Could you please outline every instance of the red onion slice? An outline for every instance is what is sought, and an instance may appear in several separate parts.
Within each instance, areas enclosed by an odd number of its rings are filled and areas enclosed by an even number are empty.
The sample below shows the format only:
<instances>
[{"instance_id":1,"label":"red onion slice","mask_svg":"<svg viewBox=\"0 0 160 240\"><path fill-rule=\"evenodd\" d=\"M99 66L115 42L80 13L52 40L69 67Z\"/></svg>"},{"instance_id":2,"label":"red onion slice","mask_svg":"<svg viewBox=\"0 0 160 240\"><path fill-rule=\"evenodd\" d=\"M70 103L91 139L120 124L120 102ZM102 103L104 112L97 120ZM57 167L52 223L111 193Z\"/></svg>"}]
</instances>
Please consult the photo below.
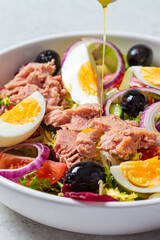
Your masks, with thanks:
<instances>
[{"instance_id":1,"label":"red onion slice","mask_svg":"<svg viewBox=\"0 0 160 240\"><path fill-rule=\"evenodd\" d=\"M2 115L5 111L6 108L3 104L2 107L0 109L0 115Z\"/></svg>"},{"instance_id":2,"label":"red onion slice","mask_svg":"<svg viewBox=\"0 0 160 240\"><path fill-rule=\"evenodd\" d=\"M122 96L125 92L129 90L130 89L126 89L124 90L119 92L115 94L110 98L108 99L106 103L105 103L103 107L104 113L105 116L110 115L109 113L110 107L114 100ZM160 95L160 91L152 88L147 88L141 87L143 88L135 88L143 92L153 93L159 95Z\"/></svg>"},{"instance_id":3,"label":"red onion slice","mask_svg":"<svg viewBox=\"0 0 160 240\"><path fill-rule=\"evenodd\" d=\"M110 47L115 53L117 57L118 61L118 64L117 69L115 73L111 79L109 81L105 82L104 83L103 88L106 89L118 82L119 80L123 74L125 70L125 64L124 59L119 49L112 43L108 41L106 41L106 45ZM99 43L103 44L103 40L102 39L94 38L90 38L82 40L81 40L75 43L68 48L64 54L62 58L61 65L62 67L69 53L76 47L80 44L84 43L93 42Z\"/></svg>"},{"instance_id":4,"label":"red onion slice","mask_svg":"<svg viewBox=\"0 0 160 240\"><path fill-rule=\"evenodd\" d=\"M156 132L159 133L155 126L155 118L158 113L159 111L160 113L160 102L155 102L157 103L154 103L146 108L144 112L142 113L140 121L140 127L144 128L148 131ZM156 144L160 145L160 133L158 137L157 136Z\"/></svg>"},{"instance_id":5,"label":"red onion slice","mask_svg":"<svg viewBox=\"0 0 160 240\"><path fill-rule=\"evenodd\" d=\"M0 176L2 176L8 179L20 178L21 177L27 174L35 171L40 169L44 163L47 159L50 153L50 151L47 147L40 143L23 143L7 148L4 149L0 152L4 152L3 153L10 150L11 149L20 148L26 146L30 147L34 147L37 148L38 152L38 154L34 161L25 166L22 167L17 169L0 169Z\"/></svg>"}]
</instances>

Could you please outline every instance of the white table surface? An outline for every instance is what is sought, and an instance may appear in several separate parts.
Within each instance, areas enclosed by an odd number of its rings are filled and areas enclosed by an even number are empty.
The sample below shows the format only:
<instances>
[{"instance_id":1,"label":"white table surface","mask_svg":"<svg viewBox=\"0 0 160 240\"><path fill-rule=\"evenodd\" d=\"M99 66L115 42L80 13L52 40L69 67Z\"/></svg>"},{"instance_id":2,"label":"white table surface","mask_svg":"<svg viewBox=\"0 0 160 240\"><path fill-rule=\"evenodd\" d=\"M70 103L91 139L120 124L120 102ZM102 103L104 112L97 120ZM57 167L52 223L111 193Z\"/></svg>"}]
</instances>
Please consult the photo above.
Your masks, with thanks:
<instances>
[{"instance_id":1,"label":"white table surface","mask_svg":"<svg viewBox=\"0 0 160 240\"><path fill-rule=\"evenodd\" d=\"M103 31L103 19L102 10L97 0L15 0L0 0L0 50L15 44L28 40L47 35L66 32L83 31ZM160 230L158 230L151 232L126 236L94 236L68 232L44 226L34 222L12 211L0 203L0 240L31 240L35 239L42 240L106 240L115 240L156 240L160 239ZM134 32L156 36L160 36L160 0L119 0L108 8L108 15L107 30L112 31Z\"/></svg>"}]
</instances>

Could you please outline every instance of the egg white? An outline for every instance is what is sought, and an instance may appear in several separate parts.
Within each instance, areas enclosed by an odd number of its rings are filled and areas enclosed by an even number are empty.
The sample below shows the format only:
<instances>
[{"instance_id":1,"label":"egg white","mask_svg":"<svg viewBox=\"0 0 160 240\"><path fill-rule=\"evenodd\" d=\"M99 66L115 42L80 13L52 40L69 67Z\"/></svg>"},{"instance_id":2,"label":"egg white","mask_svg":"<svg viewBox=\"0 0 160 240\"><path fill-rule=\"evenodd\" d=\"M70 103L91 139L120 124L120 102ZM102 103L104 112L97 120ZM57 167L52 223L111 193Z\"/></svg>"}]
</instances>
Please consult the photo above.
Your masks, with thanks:
<instances>
[{"instance_id":1,"label":"egg white","mask_svg":"<svg viewBox=\"0 0 160 240\"><path fill-rule=\"evenodd\" d=\"M132 67L132 68L134 72L135 77L136 77L143 83L148 86L153 87L157 89L160 89L159 87L156 87L156 86L149 83L144 79L141 73L142 66L136 66Z\"/></svg>"},{"instance_id":2,"label":"egg white","mask_svg":"<svg viewBox=\"0 0 160 240\"><path fill-rule=\"evenodd\" d=\"M37 100L41 108L39 114L33 122L31 122L21 125L9 124L11 123L3 122L1 118L0 120L0 147L8 147L19 143L25 140L31 136L36 130L39 126L44 116L46 107L44 97L37 91L30 95L30 96L36 100Z\"/></svg>"},{"instance_id":3,"label":"egg white","mask_svg":"<svg viewBox=\"0 0 160 240\"><path fill-rule=\"evenodd\" d=\"M140 187L138 187L134 185L126 178L122 172L121 166L112 166L110 169L111 172L113 176L119 184L123 186L124 188L134 192L143 193L156 193L160 192L160 186L144 188Z\"/></svg>"},{"instance_id":4,"label":"egg white","mask_svg":"<svg viewBox=\"0 0 160 240\"><path fill-rule=\"evenodd\" d=\"M79 83L78 77L78 73L82 65L87 62L91 62L93 68L95 64L92 62L94 61L90 55L87 48L86 44L82 43L75 47L68 55L62 67L62 79L65 86L68 91L71 95L73 101L80 105L82 104L89 103L99 103L100 101L99 92L94 96L86 94L82 89ZM100 77L97 70L94 68L96 72L98 80L98 88L100 88Z\"/></svg>"}]
</instances>

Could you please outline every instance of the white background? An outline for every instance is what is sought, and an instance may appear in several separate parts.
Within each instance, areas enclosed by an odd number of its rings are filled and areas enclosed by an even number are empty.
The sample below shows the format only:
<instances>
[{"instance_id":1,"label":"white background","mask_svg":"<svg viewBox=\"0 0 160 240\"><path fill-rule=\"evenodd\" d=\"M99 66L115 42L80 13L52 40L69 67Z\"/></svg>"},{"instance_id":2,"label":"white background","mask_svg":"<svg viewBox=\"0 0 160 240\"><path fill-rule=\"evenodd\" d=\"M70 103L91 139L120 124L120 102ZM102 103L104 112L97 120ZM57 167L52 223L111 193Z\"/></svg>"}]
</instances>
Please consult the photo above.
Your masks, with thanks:
<instances>
[{"instance_id":1,"label":"white background","mask_svg":"<svg viewBox=\"0 0 160 240\"><path fill-rule=\"evenodd\" d=\"M103 19L102 10L97 0L0 0L0 49L3 49L12 45L39 37L58 33L78 31L103 31ZM160 230L147 233L128 236L94 236L72 233L47 227L36 223L23 217L4 206L0 203L0 240L31 240L35 239L42 240L109 240L156 240L160 239ZM160 0L117 0L117 2L109 6L107 17L107 31L130 32L152 35L153 36L160 36Z\"/></svg>"}]
</instances>

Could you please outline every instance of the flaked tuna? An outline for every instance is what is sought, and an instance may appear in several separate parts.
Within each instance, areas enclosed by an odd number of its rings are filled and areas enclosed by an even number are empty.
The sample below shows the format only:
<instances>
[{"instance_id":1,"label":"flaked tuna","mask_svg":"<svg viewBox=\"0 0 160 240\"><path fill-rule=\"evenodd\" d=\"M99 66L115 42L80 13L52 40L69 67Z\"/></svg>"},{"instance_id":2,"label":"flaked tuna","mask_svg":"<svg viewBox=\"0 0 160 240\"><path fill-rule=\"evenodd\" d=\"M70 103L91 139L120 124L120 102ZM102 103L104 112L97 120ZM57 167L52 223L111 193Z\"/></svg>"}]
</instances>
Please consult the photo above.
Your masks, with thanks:
<instances>
[{"instance_id":1,"label":"flaked tuna","mask_svg":"<svg viewBox=\"0 0 160 240\"><path fill-rule=\"evenodd\" d=\"M76 144L76 147L81 156L85 158L93 158L95 156L96 152L96 146L100 138L103 133L102 129L100 128L88 128L86 129L85 129L78 134L77 137L75 144Z\"/></svg>"},{"instance_id":2,"label":"flaked tuna","mask_svg":"<svg viewBox=\"0 0 160 240\"><path fill-rule=\"evenodd\" d=\"M5 85L5 87L2 92L4 96L8 96L10 97L10 101L12 105L16 105L17 104L25 98L27 97L37 90L42 94L45 99L46 103L46 113L47 113L53 110L55 106L61 106L66 105L65 99L64 98L67 94L67 90L65 89L62 81L61 76L55 76L53 77L52 75L55 70L55 66L53 65L53 61L44 64L40 63L30 63L25 66L22 67L17 75L9 83Z\"/></svg>"},{"instance_id":3,"label":"flaked tuna","mask_svg":"<svg viewBox=\"0 0 160 240\"><path fill-rule=\"evenodd\" d=\"M73 109L63 110L62 108L57 111L56 109L56 112L53 108L53 111L49 112L49 114L46 114L45 119L44 117L44 122L48 125L50 124L56 127L61 127L61 128L73 131L80 131L86 128L87 128L88 121L94 118L94 117L98 117L100 114L100 108L99 104L84 104L75 109L74 111Z\"/></svg>"},{"instance_id":4,"label":"flaked tuna","mask_svg":"<svg viewBox=\"0 0 160 240\"><path fill-rule=\"evenodd\" d=\"M58 159L62 162L66 163L67 165L67 167L71 167L74 164L81 161L82 159L82 158L78 152L75 145L76 140L78 133L73 131L64 130L60 130L58 131L57 132L56 141L55 143L54 150L56 154L57 159Z\"/></svg>"},{"instance_id":5,"label":"flaked tuna","mask_svg":"<svg viewBox=\"0 0 160 240\"><path fill-rule=\"evenodd\" d=\"M100 149L104 150L108 152L115 157L121 159L128 160L130 156L131 155L135 153L138 149L145 148L147 149L150 146L154 145L156 141L158 134L153 132L147 131L145 130L147 129L140 128L138 127L136 122L132 121L127 121L129 120L124 121L119 118L115 115L111 115L102 118L102 127L104 131L104 135L102 135L100 143L101 143L101 145ZM93 127L100 126L100 119L93 119L89 124L90 127Z\"/></svg>"}]
</instances>

